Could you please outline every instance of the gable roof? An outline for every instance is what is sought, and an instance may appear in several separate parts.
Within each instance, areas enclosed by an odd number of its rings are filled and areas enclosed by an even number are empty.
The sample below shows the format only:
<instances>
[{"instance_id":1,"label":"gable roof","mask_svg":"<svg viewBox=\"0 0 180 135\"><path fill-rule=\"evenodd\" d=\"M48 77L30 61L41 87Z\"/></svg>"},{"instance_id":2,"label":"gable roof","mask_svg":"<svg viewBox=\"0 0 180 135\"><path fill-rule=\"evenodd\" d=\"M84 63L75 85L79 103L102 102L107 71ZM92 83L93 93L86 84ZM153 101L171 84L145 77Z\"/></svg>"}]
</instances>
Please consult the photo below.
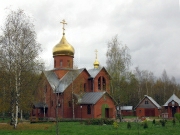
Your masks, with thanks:
<instances>
[{"instance_id":1,"label":"gable roof","mask_svg":"<svg viewBox=\"0 0 180 135\"><path fill-rule=\"evenodd\" d=\"M89 73L92 78L95 78L97 74L101 71L102 67L101 68L97 68L91 69L88 70Z\"/></svg>"},{"instance_id":2,"label":"gable roof","mask_svg":"<svg viewBox=\"0 0 180 135\"><path fill-rule=\"evenodd\" d=\"M107 92L85 92L81 98L80 99L78 95L75 96L78 98L79 98L78 101L79 104L94 104Z\"/></svg>"},{"instance_id":3,"label":"gable roof","mask_svg":"<svg viewBox=\"0 0 180 135\"><path fill-rule=\"evenodd\" d=\"M102 96L106 94L112 99L115 104L117 102L111 97L112 96L108 94L110 93L108 93L104 91L105 92L86 92L81 96L77 94L74 94L75 96L78 100L78 104L96 104L96 103Z\"/></svg>"},{"instance_id":4,"label":"gable roof","mask_svg":"<svg viewBox=\"0 0 180 135\"><path fill-rule=\"evenodd\" d=\"M168 106L169 102L174 101L178 103L180 107L180 100L174 93L166 102L163 106Z\"/></svg>"},{"instance_id":5,"label":"gable roof","mask_svg":"<svg viewBox=\"0 0 180 135\"><path fill-rule=\"evenodd\" d=\"M58 79L58 78L54 71L53 70L49 71L44 71L44 73L51 87L55 93L60 93L64 92L64 91L78 76L78 75L82 73L82 71L87 70L84 68L75 70L70 70L60 79Z\"/></svg>"},{"instance_id":6,"label":"gable roof","mask_svg":"<svg viewBox=\"0 0 180 135\"><path fill-rule=\"evenodd\" d=\"M55 75L55 71L54 73L51 69L50 71L43 71L44 74L51 87L53 90L54 92L55 90L55 89L58 85L59 84L59 80L56 74Z\"/></svg>"},{"instance_id":7,"label":"gable roof","mask_svg":"<svg viewBox=\"0 0 180 135\"><path fill-rule=\"evenodd\" d=\"M60 92L64 92L65 89L77 78L80 73L83 73L81 72L85 69L83 68L84 69L72 70L68 72L60 79L60 84L59 82L58 88L56 92L56 93Z\"/></svg>"},{"instance_id":8,"label":"gable roof","mask_svg":"<svg viewBox=\"0 0 180 135\"><path fill-rule=\"evenodd\" d=\"M159 109L163 108L151 97L146 95L144 95L144 97L138 104L135 108L136 109L142 102L145 98L147 98Z\"/></svg>"},{"instance_id":9,"label":"gable roof","mask_svg":"<svg viewBox=\"0 0 180 135\"><path fill-rule=\"evenodd\" d=\"M121 108L120 106L121 110L133 110L133 106L121 106Z\"/></svg>"},{"instance_id":10,"label":"gable roof","mask_svg":"<svg viewBox=\"0 0 180 135\"><path fill-rule=\"evenodd\" d=\"M34 108L45 108L43 107L48 108L48 105L46 103L42 102L35 102L32 104L36 107Z\"/></svg>"},{"instance_id":11,"label":"gable roof","mask_svg":"<svg viewBox=\"0 0 180 135\"><path fill-rule=\"evenodd\" d=\"M103 67L100 67L98 68L89 69L88 71L89 73L92 78L95 78L99 72L103 69L106 71L109 76L110 76L106 69Z\"/></svg>"}]
</instances>

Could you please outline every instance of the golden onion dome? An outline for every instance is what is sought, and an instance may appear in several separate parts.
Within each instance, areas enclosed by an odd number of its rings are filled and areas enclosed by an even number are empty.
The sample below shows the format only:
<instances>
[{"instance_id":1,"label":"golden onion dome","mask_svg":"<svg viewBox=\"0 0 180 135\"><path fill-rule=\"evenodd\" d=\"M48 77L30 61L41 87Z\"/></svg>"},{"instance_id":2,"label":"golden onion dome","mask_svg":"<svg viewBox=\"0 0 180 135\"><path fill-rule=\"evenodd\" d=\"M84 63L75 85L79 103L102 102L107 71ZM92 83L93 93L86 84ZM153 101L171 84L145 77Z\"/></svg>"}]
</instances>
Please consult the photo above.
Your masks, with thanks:
<instances>
[{"instance_id":1,"label":"golden onion dome","mask_svg":"<svg viewBox=\"0 0 180 135\"><path fill-rule=\"evenodd\" d=\"M53 56L62 55L66 55L75 57L74 56L74 52L75 54L74 47L68 43L66 39L64 33L63 36L61 40L53 49Z\"/></svg>"},{"instance_id":2,"label":"golden onion dome","mask_svg":"<svg viewBox=\"0 0 180 135\"><path fill-rule=\"evenodd\" d=\"M97 52L99 51L95 50L96 57L95 61L93 65L94 65L94 68L98 68L99 66L99 61L97 59Z\"/></svg>"},{"instance_id":3,"label":"golden onion dome","mask_svg":"<svg viewBox=\"0 0 180 135\"><path fill-rule=\"evenodd\" d=\"M94 65L94 68L98 68L99 67L99 63L97 59L96 59L93 65Z\"/></svg>"}]
</instances>

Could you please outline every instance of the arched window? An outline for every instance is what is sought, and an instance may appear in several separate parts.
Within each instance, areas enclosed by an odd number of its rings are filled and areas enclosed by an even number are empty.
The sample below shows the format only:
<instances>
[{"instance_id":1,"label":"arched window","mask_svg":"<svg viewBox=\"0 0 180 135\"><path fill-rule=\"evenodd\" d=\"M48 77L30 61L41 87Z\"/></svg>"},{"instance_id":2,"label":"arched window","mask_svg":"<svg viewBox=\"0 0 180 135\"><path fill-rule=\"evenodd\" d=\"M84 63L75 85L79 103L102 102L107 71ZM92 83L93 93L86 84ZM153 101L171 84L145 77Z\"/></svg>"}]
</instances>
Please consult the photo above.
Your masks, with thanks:
<instances>
[{"instance_id":1,"label":"arched window","mask_svg":"<svg viewBox=\"0 0 180 135\"><path fill-rule=\"evenodd\" d=\"M106 80L103 76L103 81L102 79L103 83L102 81L103 86L103 90L106 90Z\"/></svg>"},{"instance_id":2,"label":"arched window","mask_svg":"<svg viewBox=\"0 0 180 135\"><path fill-rule=\"evenodd\" d=\"M60 60L60 67L62 67L63 62L64 61Z\"/></svg>"},{"instance_id":3,"label":"arched window","mask_svg":"<svg viewBox=\"0 0 180 135\"><path fill-rule=\"evenodd\" d=\"M91 79L90 82L91 91L93 91L93 79Z\"/></svg>"},{"instance_id":4,"label":"arched window","mask_svg":"<svg viewBox=\"0 0 180 135\"><path fill-rule=\"evenodd\" d=\"M91 106L89 105L87 105L87 114L91 114Z\"/></svg>"},{"instance_id":5,"label":"arched window","mask_svg":"<svg viewBox=\"0 0 180 135\"><path fill-rule=\"evenodd\" d=\"M86 92L86 83L84 83L84 92Z\"/></svg>"},{"instance_id":6,"label":"arched window","mask_svg":"<svg viewBox=\"0 0 180 135\"><path fill-rule=\"evenodd\" d=\"M70 67L70 60L67 61L67 66Z\"/></svg>"},{"instance_id":7,"label":"arched window","mask_svg":"<svg viewBox=\"0 0 180 135\"><path fill-rule=\"evenodd\" d=\"M68 106L71 107L72 107L72 101L68 101Z\"/></svg>"},{"instance_id":8,"label":"arched window","mask_svg":"<svg viewBox=\"0 0 180 135\"><path fill-rule=\"evenodd\" d=\"M56 60L54 60L54 67L56 67Z\"/></svg>"},{"instance_id":9,"label":"arched window","mask_svg":"<svg viewBox=\"0 0 180 135\"><path fill-rule=\"evenodd\" d=\"M99 77L98 80L98 90L101 90L101 77Z\"/></svg>"}]
</instances>

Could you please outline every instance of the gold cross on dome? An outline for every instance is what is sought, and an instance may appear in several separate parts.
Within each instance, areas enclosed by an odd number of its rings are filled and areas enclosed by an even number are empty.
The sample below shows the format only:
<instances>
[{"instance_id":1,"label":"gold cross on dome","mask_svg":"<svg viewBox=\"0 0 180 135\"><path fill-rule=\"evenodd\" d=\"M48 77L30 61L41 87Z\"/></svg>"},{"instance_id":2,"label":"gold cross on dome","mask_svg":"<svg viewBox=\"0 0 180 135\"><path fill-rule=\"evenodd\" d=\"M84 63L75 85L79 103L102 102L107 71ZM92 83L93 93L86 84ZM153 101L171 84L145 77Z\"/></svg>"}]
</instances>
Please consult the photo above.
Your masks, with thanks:
<instances>
[{"instance_id":1,"label":"gold cross on dome","mask_svg":"<svg viewBox=\"0 0 180 135\"><path fill-rule=\"evenodd\" d=\"M97 51L98 53L97 49L95 50L96 58L97 60Z\"/></svg>"},{"instance_id":2,"label":"gold cross on dome","mask_svg":"<svg viewBox=\"0 0 180 135\"><path fill-rule=\"evenodd\" d=\"M63 24L63 29L62 27L63 31L63 35L65 35L65 31L64 33L65 30L65 26L64 28L65 24L67 25L67 24L63 18L62 22L59 22Z\"/></svg>"}]
</instances>

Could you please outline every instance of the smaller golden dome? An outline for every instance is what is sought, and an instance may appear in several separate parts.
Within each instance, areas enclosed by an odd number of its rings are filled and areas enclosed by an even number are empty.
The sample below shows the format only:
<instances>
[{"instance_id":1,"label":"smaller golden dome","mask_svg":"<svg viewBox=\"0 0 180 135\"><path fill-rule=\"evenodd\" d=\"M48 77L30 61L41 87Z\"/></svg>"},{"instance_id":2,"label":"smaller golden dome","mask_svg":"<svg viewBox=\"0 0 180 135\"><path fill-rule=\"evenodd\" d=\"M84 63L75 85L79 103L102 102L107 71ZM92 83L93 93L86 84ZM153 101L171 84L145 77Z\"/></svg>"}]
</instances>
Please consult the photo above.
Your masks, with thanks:
<instances>
[{"instance_id":1,"label":"smaller golden dome","mask_svg":"<svg viewBox=\"0 0 180 135\"><path fill-rule=\"evenodd\" d=\"M97 59L96 59L93 65L94 65L94 68L98 68L99 67L99 63Z\"/></svg>"},{"instance_id":2,"label":"smaller golden dome","mask_svg":"<svg viewBox=\"0 0 180 135\"><path fill-rule=\"evenodd\" d=\"M98 68L99 66L99 61L97 59L97 52L99 51L95 50L96 56L96 57L95 61L93 65L94 65L94 68Z\"/></svg>"},{"instance_id":3,"label":"smaller golden dome","mask_svg":"<svg viewBox=\"0 0 180 135\"><path fill-rule=\"evenodd\" d=\"M66 55L73 56L74 58L74 54L75 52L73 46L68 43L65 37L65 36L64 34L61 40L53 49L53 56L60 55Z\"/></svg>"}]
</instances>

